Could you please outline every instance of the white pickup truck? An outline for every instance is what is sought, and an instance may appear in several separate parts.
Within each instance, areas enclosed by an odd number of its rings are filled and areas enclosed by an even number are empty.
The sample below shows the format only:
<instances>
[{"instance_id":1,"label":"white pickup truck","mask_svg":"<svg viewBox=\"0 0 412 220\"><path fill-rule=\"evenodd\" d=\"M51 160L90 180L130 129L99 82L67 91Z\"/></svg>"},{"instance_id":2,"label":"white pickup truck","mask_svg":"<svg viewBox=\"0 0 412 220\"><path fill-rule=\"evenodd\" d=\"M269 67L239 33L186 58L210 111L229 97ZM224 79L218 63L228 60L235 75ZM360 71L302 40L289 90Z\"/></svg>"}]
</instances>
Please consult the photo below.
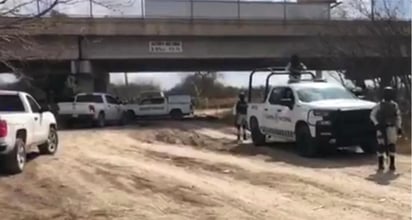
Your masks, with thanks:
<instances>
[{"instance_id":1,"label":"white pickup truck","mask_svg":"<svg viewBox=\"0 0 412 220\"><path fill-rule=\"evenodd\" d=\"M375 152L376 146L375 129L369 118L370 111L375 106L374 102L362 100L357 97L344 87L336 83L329 83L323 80L316 80L292 82L276 86L267 90L266 97L263 102L255 103L249 101L247 117L248 119L248 126L251 132L253 143L257 146L263 145L267 142L296 142L296 146L300 155L308 157L316 156L320 153L335 149L339 147L361 146L364 151L369 153Z\"/></svg>"},{"instance_id":2,"label":"white pickup truck","mask_svg":"<svg viewBox=\"0 0 412 220\"><path fill-rule=\"evenodd\" d=\"M185 116L193 114L193 105L192 101L191 96L187 95L173 95L165 97L149 97L141 99L139 103L133 104L127 104L126 108L129 114L133 116L142 117L165 116L170 116L175 119L180 119Z\"/></svg>"},{"instance_id":3,"label":"white pickup truck","mask_svg":"<svg viewBox=\"0 0 412 220\"><path fill-rule=\"evenodd\" d=\"M12 174L18 173L22 172L26 162L26 155L32 146L38 146L40 153L45 154L55 154L58 146L58 138L56 121L54 115L45 108L41 108L32 96L23 92L0 90L0 162L2 170Z\"/></svg>"},{"instance_id":4,"label":"white pickup truck","mask_svg":"<svg viewBox=\"0 0 412 220\"><path fill-rule=\"evenodd\" d=\"M62 102L58 103L59 110L58 113L59 120L61 120L69 124L75 121L79 121L83 122L85 121L93 123L93 125L100 127L104 127L108 123L114 122L116 123L125 124L126 116L123 104L111 95L103 93L80 93L75 96L73 102Z\"/></svg>"}]
</instances>

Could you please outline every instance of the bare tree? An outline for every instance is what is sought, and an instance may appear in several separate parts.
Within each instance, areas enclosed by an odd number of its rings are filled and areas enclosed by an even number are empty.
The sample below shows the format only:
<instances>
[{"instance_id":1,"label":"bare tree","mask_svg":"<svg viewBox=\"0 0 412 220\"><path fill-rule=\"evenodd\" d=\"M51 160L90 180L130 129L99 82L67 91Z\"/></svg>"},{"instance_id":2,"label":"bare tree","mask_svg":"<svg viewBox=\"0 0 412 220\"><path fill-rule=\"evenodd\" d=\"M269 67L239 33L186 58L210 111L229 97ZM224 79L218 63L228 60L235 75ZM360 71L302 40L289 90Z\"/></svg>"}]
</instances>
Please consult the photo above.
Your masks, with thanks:
<instances>
[{"instance_id":1,"label":"bare tree","mask_svg":"<svg viewBox=\"0 0 412 220\"><path fill-rule=\"evenodd\" d=\"M358 28L347 28L342 25L333 26L333 30L343 37L337 42L325 36L321 37L325 52L335 59L334 61L341 65L345 72L345 77L352 80L357 84L363 86L365 79L370 79L377 85L381 87L391 85L404 88L408 100L410 100L411 88L410 73L411 45L410 36L411 38L410 18L405 18L405 8L411 5L403 5L399 3L405 3L408 1L390 0L373 0L369 1L361 0L347 0L345 7L335 9L335 13L342 19L353 19L353 24L357 24Z\"/></svg>"},{"instance_id":2,"label":"bare tree","mask_svg":"<svg viewBox=\"0 0 412 220\"><path fill-rule=\"evenodd\" d=\"M365 87L365 80L369 80L375 88L367 90L369 97L373 97L375 100L379 97L379 93L384 86L392 85L397 91L398 100L402 109L406 130L410 131L411 87L411 19L406 13L412 2L409 0L380 0L346 0L344 9L343 7L335 9L335 14L341 19L347 20L352 19L351 28L342 25L338 25L331 27L340 37L338 41L321 35L321 42L324 46L322 51L334 59L332 61L341 66L346 79L353 81L358 86ZM352 28L356 26L359 28Z\"/></svg>"},{"instance_id":3,"label":"bare tree","mask_svg":"<svg viewBox=\"0 0 412 220\"><path fill-rule=\"evenodd\" d=\"M59 12L59 7L74 6L79 3L89 2L90 10L92 14L92 6L95 5L114 11L121 6L126 6L132 4L135 0L21 0L17 1L11 0L0 0L0 66L5 66L11 72L15 74L17 79L26 81L29 85L36 86L33 84L42 84L40 79L34 81L33 78L26 75L16 67L16 64L24 64L28 58L27 56L22 56L21 51L27 51L28 53L35 52L34 54L41 56L41 50L35 39L28 34L34 30L37 33L41 33L41 31L56 24L61 19L69 16L60 10ZM42 19L47 16L51 19Z\"/></svg>"}]
</instances>

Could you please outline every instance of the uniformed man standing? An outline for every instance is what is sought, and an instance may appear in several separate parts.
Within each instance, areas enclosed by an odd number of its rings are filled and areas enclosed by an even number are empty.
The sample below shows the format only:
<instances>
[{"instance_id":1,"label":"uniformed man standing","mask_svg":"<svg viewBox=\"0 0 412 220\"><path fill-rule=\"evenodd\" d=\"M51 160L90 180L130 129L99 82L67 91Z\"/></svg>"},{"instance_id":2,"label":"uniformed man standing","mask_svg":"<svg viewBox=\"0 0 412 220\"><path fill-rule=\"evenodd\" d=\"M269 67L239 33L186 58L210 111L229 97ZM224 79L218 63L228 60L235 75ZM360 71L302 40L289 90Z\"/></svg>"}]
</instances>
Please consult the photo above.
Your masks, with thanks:
<instances>
[{"instance_id":1,"label":"uniformed man standing","mask_svg":"<svg viewBox=\"0 0 412 220\"><path fill-rule=\"evenodd\" d=\"M302 70L306 70L307 68L300 60L299 56L295 54L291 56L290 61L286 67L286 71L288 71L290 72L289 76L289 80L297 81L301 79L301 72Z\"/></svg>"},{"instance_id":2,"label":"uniformed man standing","mask_svg":"<svg viewBox=\"0 0 412 220\"><path fill-rule=\"evenodd\" d=\"M390 87L385 87L383 93L383 100L381 101L372 109L370 117L377 129L378 153L377 151L378 159L378 171L384 171L384 160L385 152L387 157L389 156L389 171L395 171L395 155L396 149L395 145L397 140L398 135L402 135L401 124L401 118L400 111L398 105L394 100L394 90Z\"/></svg>"},{"instance_id":3,"label":"uniformed man standing","mask_svg":"<svg viewBox=\"0 0 412 220\"><path fill-rule=\"evenodd\" d=\"M241 141L241 129L243 132L243 140L245 140L247 139L246 132L247 114L247 110L248 106L246 101L245 99L245 95L242 91L239 95L239 99L235 107L235 123L237 130L237 140L240 141Z\"/></svg>"}]
</instances>

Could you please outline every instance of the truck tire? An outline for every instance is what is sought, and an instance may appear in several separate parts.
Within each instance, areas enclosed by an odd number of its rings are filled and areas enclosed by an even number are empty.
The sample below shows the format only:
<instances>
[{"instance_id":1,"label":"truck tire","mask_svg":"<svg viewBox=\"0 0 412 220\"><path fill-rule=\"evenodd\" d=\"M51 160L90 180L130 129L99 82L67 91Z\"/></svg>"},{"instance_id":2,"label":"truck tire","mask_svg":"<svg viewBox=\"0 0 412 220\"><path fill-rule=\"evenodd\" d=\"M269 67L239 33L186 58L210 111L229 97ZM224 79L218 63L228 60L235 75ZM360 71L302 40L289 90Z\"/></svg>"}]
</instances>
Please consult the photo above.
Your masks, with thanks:
<instances>
[{"instance_id":1,"label":"truck tire","mask_svg":"<svg viewBox=\"0 0 412 220\"><path fill-rule=\"evenodd\" d=\"M295 132L296 136L296 144L297 150L299 154L300 155L304 157L314 157L319 155L319 147L318 147L314 138L312 138L309 128L306 124L300 124L302 125L298 125Z\"/></svg>"},{"instance_id":2,"label":"truck tire","mask_svg":"<svg viewBox=\"0 0 412 220\"><path fill-rule=\"evenodd\" d=\"M23 138L24 137L17 137L16 140L15 145L13 149L9 154L2 156L3 161L2 162L2 171L3 171L8 174L17 174L22 172L25 166L27 157L26 150L25 142Z\"/></svg>"},{"instance_id":3,"label":"truck tire","mask_svg":"<svg viewBox=\"0 0 412 220\"><path fill-rule=\"evenodd\" d=\"M105 115L104 112L100 112L98 116L97 121L95 122L97 127L101 128L105 127L106 123Z\"/></svg>"},{"instance_id":4,"label":"truck tire","mask_svg":"<svg viewBox=\"0 0 412 220\"><path fill-rule=\"evenodd\" d=\"M173 109L170 113L170 114L172 118L173 119L177 120L181 120L183 118L183 114L181 110L179 109Z\"/></svg>"},{"instance_id":5,"label":"truck tire","mask_svg":"<svg viewBox=\"0 0 412 220\"><path fill-rule=\"evenodd\" d=\"M48 138L47 142L43 144L38 146L38 147L40 154L54 155L57 152L59 139L58 138L58 134L56 128L50 126Z\"/></svg>"},{"instance_id":6,"label":"truck tire","mask_svg":"<svg viewBox=\"0 0 412 220\"><path fill-rule=\"evenodd\" d=\"M118 123L120 126L127 125L127 124L129 120L127 114L128 114L127 112L123 112L120 118Z\"/></svg>"},{"instance_id":7,"label":"truck tire","mask_svg":"<svg viewBox=\"0 0 412 220\"><path fill-rule=\"evenodd\" d=\"M264 134L260 131L259 124L256 118L251 118L250 122L251 132L252 141L255 146L262 146L266 144L266 138Z\"/></svg>"},{"instance_id":8,"label":"truck tire","mask_svg":"<svg viewBox=\"0 0 412 220\"><path fill-rule=\"evenodd\" d=\"M137 119L135 112L133 110L129 110L126 112L127 118L128 121L132 121L136 120L136 117Z\"/></svg>"}]
</instances>

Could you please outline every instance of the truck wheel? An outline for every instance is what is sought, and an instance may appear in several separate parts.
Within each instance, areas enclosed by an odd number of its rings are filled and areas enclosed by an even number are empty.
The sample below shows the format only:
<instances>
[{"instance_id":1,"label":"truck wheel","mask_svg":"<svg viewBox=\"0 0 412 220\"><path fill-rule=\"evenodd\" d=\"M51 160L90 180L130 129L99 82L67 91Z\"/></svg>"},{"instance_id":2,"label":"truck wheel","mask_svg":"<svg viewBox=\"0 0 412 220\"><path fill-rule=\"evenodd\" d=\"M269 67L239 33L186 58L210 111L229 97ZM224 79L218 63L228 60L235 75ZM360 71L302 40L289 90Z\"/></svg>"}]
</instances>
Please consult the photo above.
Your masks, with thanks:
<instances>
[{"instance_id":1,"label":"truck wheel","mask_svg":"<svg viewBox=\"0 0 412 220\"><path fill-rule=\"evenodd\" d=\"M58 148L58 135L57 131L54 127L50 127L48 138L47 142L43 144L38 146L39 152L42 154L54 155L56 152Z\"/></svg>"},{"instance_id":2,"label":"truck wheel","mask_svg":"<svg viewBox=\"0 0 412 220\"><path fill-rule=\"evenodd\" d=\"M256 118L252 118L250 122L251 132L252 140L254 145L257 146L262 146L266 144L266 138L265 136L260 130L258 122Z\"/></svg>"},{"instance_id":3,"label":"truck wheel","mask_svg":"<svg viewBox=\"0 0 412 220\"><path fill-rule=\"evenodd\" d=\"M375 140L371 140L366 143L362 144L361 147L364 152L364 153L369 154L376 153L377 149L377 144Z\"/></svg>"},{"instance_id":4,"label":"truck wheel","mask_svg":"<svg viewBox=\"0 0 412 220\"><path fill-rule=\"evenodd\" d=\"M183 114L181 110L179 109L175 109L171 111L170 114L172 118L172 119L179 120L183 118Z\"/></svg>"},{"instance_id":5,"label":"truck wheel","mask_svg":"<svg viewBox=\"0 0 412 220\"><path fill-rule=\"evenodd\" d=\"M96 126L100 128L106 127L105 126L106 122L105 115L103 112L100 112L98 116L98 118L96 122Z\"/></svg>"},{"instance_id":6,"label":"truck wheel","mask_svg":"<svg viewBox=\"0 0 412 220\"><path fill-rule=\"evenodd\" d=\"M127 114L128 114L127 112L123 112L120 118L118 123L122 126L122 125L126 125L129 119L128 118Z\"/></svg>"},{"instance_id":7,"label":"truck wheel","mask_svg":"<svg viewBox=\"0 0 412 220\"><path fill-rule=\"evenodd\" d=\"M26 150L25 143L22 137L17 137L15 145L13 149L9 154L5 155L4 154L3 168L4 172L8 173L9 174L17 174L22 172L25 166L26 162Z\"/></svg>"},{"instance_id":8,"label":"truck wheel","mask_svg":"<svg viewBox=\"0 0 412 220\"><path fill-rule=\"evenodd\" d=\"M301 156L308 157L313 157L317 156L319 152L319 148L316 144L316 141L312 137L308 126L306 125L301 125L297 127L296 132L296 145L298 152Z\"/></svg>"},{"instance_id":9,"label":"truck wheel","mask_svg":"<svg viewBox=\"0 0 412 220\"><path fill-rule=\"evenodd\" d=\"M127 119L128 121L132 121L136 119L136 116L134 111L130 110L129 109L126 113Z\"/></svg>"}]
</instances>

